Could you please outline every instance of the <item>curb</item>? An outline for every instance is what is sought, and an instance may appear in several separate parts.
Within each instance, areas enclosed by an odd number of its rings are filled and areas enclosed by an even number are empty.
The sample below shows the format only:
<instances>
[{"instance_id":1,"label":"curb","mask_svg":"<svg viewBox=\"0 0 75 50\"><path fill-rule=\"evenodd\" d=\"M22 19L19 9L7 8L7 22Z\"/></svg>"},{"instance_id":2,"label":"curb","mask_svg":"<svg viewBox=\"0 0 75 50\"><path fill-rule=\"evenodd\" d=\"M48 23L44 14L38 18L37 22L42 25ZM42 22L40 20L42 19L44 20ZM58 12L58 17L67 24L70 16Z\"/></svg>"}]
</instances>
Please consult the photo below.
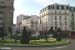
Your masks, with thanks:
<instances>
[{"instance_id":1,"label":"curb","mask_svg":"<svg viewBox=\"0 0 75 50\"><path fill-rule=\"evenodd\" d=\"M54 45L19 45L21 46L17 45L0 45L0 46L7 47L49 47L58 46L67 45L71 43L72 42L67 42L67 43Z\"/></svg>"}]
</instances>

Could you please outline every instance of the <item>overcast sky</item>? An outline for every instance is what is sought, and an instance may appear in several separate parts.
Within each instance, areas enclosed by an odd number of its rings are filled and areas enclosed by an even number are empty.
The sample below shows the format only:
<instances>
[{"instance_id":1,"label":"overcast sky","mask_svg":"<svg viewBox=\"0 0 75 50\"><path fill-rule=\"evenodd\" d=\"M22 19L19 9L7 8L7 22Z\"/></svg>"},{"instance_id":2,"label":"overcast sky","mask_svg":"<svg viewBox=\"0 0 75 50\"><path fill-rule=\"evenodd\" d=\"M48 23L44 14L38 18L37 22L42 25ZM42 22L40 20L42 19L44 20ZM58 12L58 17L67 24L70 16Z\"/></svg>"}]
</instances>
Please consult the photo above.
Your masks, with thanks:
<instances>
[{"instance_id":1,"label":"overcast sky","mask_svg":"<svg viewBox=\"0 0 75 50\"><path fill-rule=\"evenodd\" d=\"M56 3L63 4L67 4L68 6L68 4L72 6L75 6L75 0L15 0L14 3L14 9L15 7L14 16L14 23L16 23L16 17L21 14L30 15L39 15L39 11L44 7L50 4Z\"/></svg>"}]
</instances>

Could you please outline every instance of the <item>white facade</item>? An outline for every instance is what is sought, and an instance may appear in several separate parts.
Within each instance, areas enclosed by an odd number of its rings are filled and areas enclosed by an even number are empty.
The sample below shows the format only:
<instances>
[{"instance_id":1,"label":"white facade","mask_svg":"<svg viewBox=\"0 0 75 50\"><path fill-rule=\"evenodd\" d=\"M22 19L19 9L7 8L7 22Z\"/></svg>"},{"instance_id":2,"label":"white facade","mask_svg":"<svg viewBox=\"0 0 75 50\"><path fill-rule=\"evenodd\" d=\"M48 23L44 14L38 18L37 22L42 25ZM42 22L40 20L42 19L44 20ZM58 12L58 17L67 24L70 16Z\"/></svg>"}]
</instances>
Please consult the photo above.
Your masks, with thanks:
<instances>
[{"instance_id":1,"label":"white facade","mask_svg":"<svg viewBox=\"0 0 75 50\"><path fill-rule=\"evenodd\" d=\"M31 22L32 26L31 25L32 29L32 30L37 31L39 30L38 25L38 18L40 18L36 15L31 15L31 19L32 23Z\"/></svg>"},{"instance_id":2,"label":"white facade","mask_svg":"<svg viewBox=\"0 0 75 50\"><path fill-rule=\"evenodd\" d=\"M18 16L17 17L17 26L18 26L21 31L22 29L22 21L27 18L31 16L25 15L20 15Z\"/></svg>"},{"instance_id":3,"label":"white facade","mask_svg":"<svg viewBox=\"0 0 75 50\"><path fill-rule=\"evenodd\" d=\"M49 27L53 27L55 30L55 27L60 28L63 30L75 30L75 28L72 28L71 25L74 27L75 25L75 7L72 7L68 5L64 5L56 4L51 4L53 5L49 5L41 10L40 11L40 18L41 22L40 26L41 24L41 29L46 29L44 30L48 29L47 30L51 28ZM73 15L74 21L72 18L72 13ZM72 22L73 20L73 24L71 24L71 20ZM72 9L73 9L73 10L72 11Z\"/></svg>"},{"instance_id":4,"label":"white facade","mask_svg":"<svg viewBox=\"0 0 75 50\"><path fill-rule=\"evenodd\" d=\"M31 20L29 16L28 18L27 18L23 20L22 21L22 27L26 26L27 27L31 29Z\"/></svg>"},{"instance_id":5,"label":"white facade","mask_svg":"<svg viewBox=\"0 0 75 50\"><path fill-rule=\"evenodd\" d=\"M25 20L23 19L29 17L28 15L20 15L18 16L17 17L17 24L19 24L23 21L21 20Z\"/></svg>"},{"instance_id":6,"label":"white facade","mask_svg":"<svg viewBox=\"0 0 75 50\"><path fill-rule=\"evenodd\" d=\"M32 30L37 31L38 31L38 16L36 15L30 15L32 16L25 15L21 15L17 17L17 26L22 30L24 26L26 26Z\"/></svg>"}]
</instances>

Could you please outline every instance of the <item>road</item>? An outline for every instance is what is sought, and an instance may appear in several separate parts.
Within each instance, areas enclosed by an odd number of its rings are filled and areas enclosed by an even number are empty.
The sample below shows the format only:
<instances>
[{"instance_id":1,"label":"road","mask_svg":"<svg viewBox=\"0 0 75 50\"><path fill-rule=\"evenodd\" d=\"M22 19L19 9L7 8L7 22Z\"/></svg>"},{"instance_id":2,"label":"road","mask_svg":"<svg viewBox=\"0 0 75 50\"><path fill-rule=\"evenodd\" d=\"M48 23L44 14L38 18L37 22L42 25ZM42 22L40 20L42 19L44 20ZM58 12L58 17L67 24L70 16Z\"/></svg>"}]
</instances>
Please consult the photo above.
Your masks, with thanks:
<instances>
[{"instance_id":1,"label":"road","mask_svg":"<svg viewBox=\"0 0 75 50\"><path fill-rule=\"evenodd\" d=\"M75 50L75 40L71 40L71 44L63 46L59 46L51 47L6 47L7 50ZM4 47L1 47L1 50L5 50Z\"/></svg>"}]
</instances>

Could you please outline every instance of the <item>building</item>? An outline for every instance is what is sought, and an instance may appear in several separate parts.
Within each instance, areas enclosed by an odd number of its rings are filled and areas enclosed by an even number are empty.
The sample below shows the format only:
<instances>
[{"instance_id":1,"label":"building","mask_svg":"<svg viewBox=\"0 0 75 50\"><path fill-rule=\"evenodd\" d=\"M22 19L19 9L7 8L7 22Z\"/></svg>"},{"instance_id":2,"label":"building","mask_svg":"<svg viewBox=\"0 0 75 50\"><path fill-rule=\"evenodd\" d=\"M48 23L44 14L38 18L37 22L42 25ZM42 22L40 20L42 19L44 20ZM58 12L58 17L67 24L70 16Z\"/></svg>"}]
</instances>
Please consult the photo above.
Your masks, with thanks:
<instances>
[{"instance_id":1,"label":"building","mask_svg":"<svg viewBox=\"0 0 75 50\"><path fill-rule=\"evenodd\" d=\"M42 27L42 23L40 15L38 18L38 31L42 31L43 30Z\"/></svg>"},{"instance_id":2,"label":"building","mask_svg":"<svg viewBox=\"0 0 75 50\"><path fill-rule=\"evenodd\" d=\"M52 27L54 28L52 29L61 28L61 30L65 31L66 30L71 31L69 30L75 31L75 7L69 5L65 5L54 3L56 4L52 4L47 6L40 10L40 24L42 31L44 29L45 30L49 30L51 26Z\"/></svg>"},{"instance_id":3,"label":"building","mask_svg":"<svg viewBox=\"0 0 75 50\"><path fill-rule=\"evenodd\" d=\"M32 30L37 31L39 31L39 27L38 29L39 25L38 22L39 16L35 15L31 15L31 23L32 27L31 25L32 29Z\"/></svg>"},{"instance_id":4,"label":"building","mask_svg":"<svg viewBox=\"0 0 75 50\"><path fill-rule=\"evenodd\" d=\"M32 30L37 31L38 31L38 16L36 15L30 15L32 16L26 15L19 15L17 18L17 26L22 30L23 27L26 26Z\"/></svg>"},{"instance_id":5,"label":"building","mask_svg":"<svg viewBox=\"0 0 75 50\"><path fill-rule=\"evenodd\" d=\"M34 31L38 31L38 16L34 15L29 16L31 17L26 18L23 20L22 21L22 27L25 26L26 26L32 30Z\"/></svg>"},{"instance_id":6,"label":"building","mask_svg":"<svg viewBox=\"0 0 75 50\"><path fill-rule=\"evenodd\" d=\"M23 20L22 21L22 29L24 26L31 29L31 21L30 17L28 17Z\"/></svg>"},{"instance_id":7,"label":"building","mask_svg":"<svg viewBox=\"0 0 75 50\"><path fill-rule=\"evenodd\" d=\"M13 15L14 7L13 6L14 0L0 0L0 28L3 27L4 27L5 30L8 31L8 27L12 26L13 24Z\"/></svg>"},{"instance_id":8,"label":"building","mask_svg":"<svg viewBox=\"0 0 75 50\"><path fill-rule=\"evenodd\" d=\"M30 18L27 18L31 16L20 14L22 15L17 16L17 25L21 31L22 29L22 27L24 26L23 22L24 24L23 20L28 19Z\"/></svg>"},{"instance_id":9,"label":"building","mask_svg":"<svg viewBox=\"0 0 75 50\"><path fill-rule=\"evenodd\" d=\"M17 24L19 24L23 21L21 20L25 20L23 19L28 17L28 15L26 15L20 14L22 15L18 15L17 18Z\"/></svg>"}]
</instances>

